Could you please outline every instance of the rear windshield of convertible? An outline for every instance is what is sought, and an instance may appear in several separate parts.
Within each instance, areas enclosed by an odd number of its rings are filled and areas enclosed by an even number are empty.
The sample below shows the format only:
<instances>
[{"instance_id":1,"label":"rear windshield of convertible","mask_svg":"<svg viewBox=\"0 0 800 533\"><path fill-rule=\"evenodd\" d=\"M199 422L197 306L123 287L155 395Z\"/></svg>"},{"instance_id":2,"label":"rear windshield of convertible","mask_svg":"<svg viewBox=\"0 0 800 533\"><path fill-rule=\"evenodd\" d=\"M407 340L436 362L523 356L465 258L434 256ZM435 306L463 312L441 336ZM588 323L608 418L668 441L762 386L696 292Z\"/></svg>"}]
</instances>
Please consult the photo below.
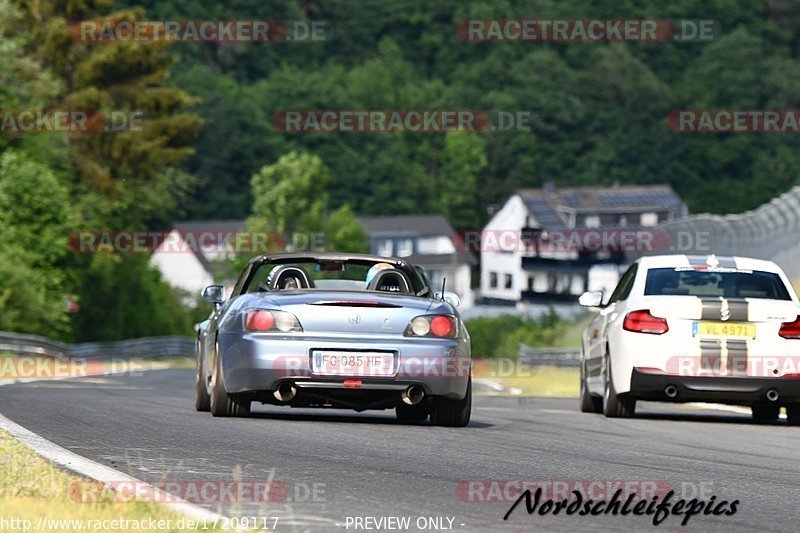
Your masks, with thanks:
<instances>
[{"instance_id":1,"label":"rear windshield of convertible","mask_svg":"<svg viewBox=\"0 0 800 533\"><path fill-rule=\"evenodd\" d=\"M255 270L243 292L249 293L267 290L295 290L300 289L351 290L360 291L373 290L413 294L426 293L427 283L421 274L414 269L400 269L387 263L360 259L344 260L329 260L288 259L262 264Z\"/></svg>"},{"instance_id":2,"label":"rear windshield of convertible","mask_svg":"<svg viewBox=\"0 0 800 533\"><path fill-rule=\"evenodd\" d=\"M689 295L703 297L747 298L759 298L781 300L791 300L789 293L779 275L771 272L757 271L710 271L667 268L648 269L644 294L648 296L669 295Z\"/></svg>"}]
</instances>

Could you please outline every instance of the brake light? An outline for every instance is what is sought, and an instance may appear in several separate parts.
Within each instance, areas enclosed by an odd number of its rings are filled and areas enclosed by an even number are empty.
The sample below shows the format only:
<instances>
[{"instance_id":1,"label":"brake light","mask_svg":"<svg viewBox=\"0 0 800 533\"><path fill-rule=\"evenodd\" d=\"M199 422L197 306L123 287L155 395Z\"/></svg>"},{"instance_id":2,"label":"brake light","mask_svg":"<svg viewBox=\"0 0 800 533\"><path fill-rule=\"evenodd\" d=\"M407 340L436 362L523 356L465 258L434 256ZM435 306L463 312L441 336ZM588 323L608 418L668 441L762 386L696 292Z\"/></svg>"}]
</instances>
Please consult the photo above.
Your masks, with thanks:
<instances>
[{"instance_id":1,"label":"brake light","mask_svg":"<svg viewBox=\"0 0 800 533\"><path fill-rule=\"evenodd\" d=\"M625 317L623 324L623 329L633 332L660 335L666 333L669 329L666 318L657 317L653 316L649 310L636 310L628 313Z\"/></svg>"},{"instance_id":2,"label":"brake light","mask_svg":"<svg viewBox=\"0 0 800 533\"><path fill-rule=\"evenodd\" d=\"M243 316L244 320L244 329L249 331L270 332L279 332L283 333L294 332L302 332L303 330L298 320L293 314L282 311L257 309L246 311Z\"/></svg>"},{"instance_id":3,"label":"brake light","mask_svg":"<svg viewBox=\"0 0 800 533\"><path fill-rule=\"evenodd\" d=\"M448 336L454 329L455 325L452 318L447 316L435 316L431 321L431 331L435 336L440 337L444 337Z\"/></svg>"},{"instance_id":4,"label":"brake light","mask_svg":"<svg viewBox=\"0 0 800 533\"><path fill-rule=\"evenodd\" d=\"M788 339L800 339L800 315L794 321L790 322L786 322L782 323L778 333L780 337Z\"/></svg>"},{"instance_id":5,"label":"brake light","mask_svg":"<svg viewBox=\"0 0 800 533\"><path fill-rule=\"evenodd\" d=\"M426 316L418 316L411 320L404 333L405 336L425 337L454 338L457 336L457 326L455 317L445 315L428 315Z\"/></svg>"}]
</instances>

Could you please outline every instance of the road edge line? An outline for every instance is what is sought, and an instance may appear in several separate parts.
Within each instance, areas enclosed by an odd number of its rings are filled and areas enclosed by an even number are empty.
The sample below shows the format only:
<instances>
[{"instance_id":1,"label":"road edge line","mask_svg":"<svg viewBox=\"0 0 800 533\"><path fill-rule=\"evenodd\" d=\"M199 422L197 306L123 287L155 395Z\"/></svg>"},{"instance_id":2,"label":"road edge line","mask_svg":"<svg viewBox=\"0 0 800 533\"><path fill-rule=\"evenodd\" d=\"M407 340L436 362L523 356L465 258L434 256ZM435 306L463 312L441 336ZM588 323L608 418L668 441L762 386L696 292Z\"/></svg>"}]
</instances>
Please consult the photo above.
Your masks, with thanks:
<instances>
[{"instance_id":1,"label":"road edge line","mask_svg":"<svg viewBox=\"0 0 800 533\"><path fill-rule=\"evenodd\" d=\"M81 476L97 481L116 491L114 484L123 481L136 484L141 487L146 489L157 498L154 503L165 506L177 512L197 520L203 520L207 524L224 524L224 516L171 495L139 479L79 455L56 444L12 421L0 413L0 428L8 432L16 439L33 451L51 462Z\"/></svg>"}]
</instances>

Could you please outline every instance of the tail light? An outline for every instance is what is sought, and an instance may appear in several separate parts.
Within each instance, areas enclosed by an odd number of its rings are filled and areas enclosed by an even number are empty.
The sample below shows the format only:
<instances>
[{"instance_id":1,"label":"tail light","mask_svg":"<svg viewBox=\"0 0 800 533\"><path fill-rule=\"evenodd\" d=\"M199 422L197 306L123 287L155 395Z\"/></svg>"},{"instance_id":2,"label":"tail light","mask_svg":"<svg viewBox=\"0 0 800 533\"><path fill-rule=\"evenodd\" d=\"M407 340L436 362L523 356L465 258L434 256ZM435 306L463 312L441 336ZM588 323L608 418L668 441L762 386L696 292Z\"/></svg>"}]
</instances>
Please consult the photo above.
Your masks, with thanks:
<instances>
[{"instance_id":1,"label":"tail light","mask_svg":"<svg viewBox=\"0 0 800 533\"><path fill-rule=\"evenodd\" d=\"M244 329L249 331L270 332L279 332L283 333L294 332L302 332L303 330L297 318L292 314L287 312L272 310L255 309L246 311L243 316L243 321Z\"/></svg>"},{"instance_id":2,"label":"tail light","mask_svg":"<svg viewBox=\"0 0 800 533\"><path fill-rule=\"evenodd\" d=\"M636 310L628 313L625 317L623 324L623 329L628 331L642 333L660 335L669 331L667 319L653 316L649 310Z\"/></svg>"},{"instance_id":3,"label":"tail light","mask_svg":"<svg viewBox=\"0 0 800 533\"><path fill-rule=\"evenodd\" d=\"M780 337L788 339L800 339L800 315L794 321L790 322L786 322L782 323L778 333Z\"/></svg>"},{"instance_id":4,"label":"tail light","mask_svg":"<svg viewBox=\"0 0 800 533\"><path fill-rule=\"evenodd\" d=\"M411 320L404 333L404 336L416 337L456 338L458 331L457 322L454 317L447 315L427 315L415 317Z\"/></svg>"}]
</instances>

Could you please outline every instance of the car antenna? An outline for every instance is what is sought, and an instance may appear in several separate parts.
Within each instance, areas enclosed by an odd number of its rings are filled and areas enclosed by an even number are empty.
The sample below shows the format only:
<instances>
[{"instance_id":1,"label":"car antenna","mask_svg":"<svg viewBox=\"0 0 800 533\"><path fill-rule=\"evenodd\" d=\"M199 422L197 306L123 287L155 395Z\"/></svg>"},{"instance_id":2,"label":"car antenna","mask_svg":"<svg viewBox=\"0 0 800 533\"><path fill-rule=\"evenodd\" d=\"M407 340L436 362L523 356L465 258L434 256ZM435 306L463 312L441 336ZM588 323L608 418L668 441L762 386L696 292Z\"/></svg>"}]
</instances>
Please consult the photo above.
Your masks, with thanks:
<instances>
[{"instance_id":1,"label":"car antenna","mask_svg":"<svg viewBox=\"0 0 800 533\"><path fill-rule=\"evenodd\" d=\"M446 277L443 277L441 293L441 300L444 301L445 301L445 295L446 281Z\"/></svg>"}]
</instances>

